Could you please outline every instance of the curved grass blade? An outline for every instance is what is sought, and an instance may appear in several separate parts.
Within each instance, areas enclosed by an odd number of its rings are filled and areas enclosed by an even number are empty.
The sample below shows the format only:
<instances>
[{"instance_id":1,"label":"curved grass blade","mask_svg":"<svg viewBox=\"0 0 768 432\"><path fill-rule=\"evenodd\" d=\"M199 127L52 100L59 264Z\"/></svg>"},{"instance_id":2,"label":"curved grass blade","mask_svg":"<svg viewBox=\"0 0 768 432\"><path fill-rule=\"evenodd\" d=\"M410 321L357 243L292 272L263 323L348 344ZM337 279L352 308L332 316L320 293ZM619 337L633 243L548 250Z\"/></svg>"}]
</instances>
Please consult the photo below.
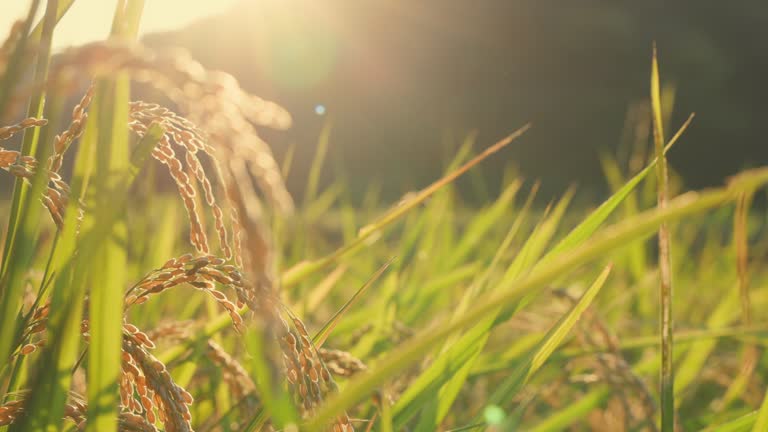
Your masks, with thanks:
<instances>
[{"instance_id":1,"label":"curved grass blade","mask_svg":"<svg viewBox=\"0 0 768 432\"><path fill-rule=\"evenodd\" d=\"M506 188L495 202L487 209L480 211L478 216L472 220L458 244L454 248L445 265L448 269L457 267L477 246L494 225L507 213L511 204L522 185L522 181L516 180L508 186Z\"/></svg>"},{"instance_id":2,"label":"curved grass blade","mask_svg":"<svg viewBox=\"0 0 768 432\"><path fill-rule=\"evenodd\" d=\"M73 4L75 0L59 0L56 10L55 18L57 23L63 17ZM34 28L31 32L29 36L29 40L33 42L39 41L41 39L44 25L44 21L40 21Z\"/></svg>"},{"instance_id":3,"label":"curved grass blade","mask_svg":"<svg viewBox=\"0 0 768 432\"><path fill-rule=\"evenodd\" d=\"M741 313L743 324L748 327L752 326L752 310L749 285L748 262L749 258L748 231L748 222L749 210L753 197L753 193L749 192L742 195L737 201L734 217L733 240L736 253L736 264L741 305ZM757 346L747 343L742 349L741 358L741 367L738 374L729 385L721 399L717 404L717 408L722 409L726 407L745 391L747 385L751 380L759 359L759 352Z\"/></svg>"},{"instance_id":4,"label":"curved grass blade","mask_svg":"<svg viewBox=\"0 0 768 432\"><path fill-rule=\"evenodd\" d=\"M504 403L520 391L534 373L541 367L560 344L565 337L571 330L586 309L592 302L604 284L613 266L609 265L602 272L591 286L584 293L578 301L547 333L536 348L530 352L526 359L503 381L492 395L488 402L494 405L500 405Z\"/></svg>"},{"instance_id":5,"label":"curved grass blade","mask_svg":"<svg viewBox=\"0 0 768 432\"><path fill-rule=\"evenodd\" d=\"M313 343L316 348L321 348L332 331L344 315L379 277L384 273L394 260L394 258L392 258L377 270L355 293L328 321L313 338Z\"/></svg>"},{"instance_id":6,"label":"curved grass blade","mask_svg":"<svg viewBox=\"0 0 768 432\"><path fill-rule=\"evenodd\" d=\"M610 391L607 387L601 389L592 391L564 409L549 417L545 420L528 430L532 432L556 432L565 430L571 425L581 419L587 414L605 402L610 395Z\"/></svg>"},{"instance_id":7,"label":"curved grass blade","mask_svg":"<svg viewBox=\"0 0 768 432\"><path fill-rule=\"evenodd\" d=\"M315 155L312 162L308 176L304 199L304 206L307 206L316 198L318 190L322 168L326 157L330 142L330 137L333 124L328 119L321 130Z\"/></svg>"},{"instance_id":8,"label":"curved grass blade","mask_svg":"<svg viewBox=\"0 0 768 432\"><path fill-rule=\"evenodd\" d=\"M767 391L760 408L757 412L757 417L753 426L752 431L755 432L760 432L768 430L768 391Z\"/></svg>"},{"instance_id":9,"label":"curved grass blade","mask_svg":"<svg viewBox=\"0 0 768 432\"><path fill-rule=\"evenodd\" d=\"M339 265L319 282L305 297L305 301L302 305L302 315L306 315L307 311L312 311L317 309L342 277L348 270L348 266L344 265Z\"/></svg>"},{"instance_id":10,"label":"curved grass blade","mask_svg":"<svg viewBox=\"0 0 768 432\"><path fill-rule=\"evenodd\" d=\"M649 165L627 182L607 200L594 211L582 222L557 244L547 256L547 258L568 250L586 240L610 216L619 204L621 204L636 187L656 166L659 159L658 157L649 163ZM665 147L662 151L665 153L676 143L691 123L694 117L692 113Z\"/></svg>"},{"instance_id":11,"label":"curved grass blade","mask_svg":"<svg viewBox=\"0 0 768 432\"><path fill-rule=\"evenodd\" d=\"M747 432L752 431L758 416L758 411L754 411L729 422L716 426L706 428L703 432Z\"/></svg>"},{"instance_id":12,"label":"curved grass blade","mask_svg":"<svg viewBox=\"0 0 768 432\"><path fill-rule=\"evenodd\" d=\"M552 260L548 266L536 269L526 277L505 287L481 302L456 321L423 331L383 358L374 369L350 382L342 393L336 395L320 408L308 425L309 430L319 430L336 415L367 396L372 391L395 374L417 361L428 351L446 337L461 329L476 323L490 312L503 305L507 305L527 294L541 289L546 284L579 266L622 246L628 241L651 235L661 223L675 220L710 209L733 199L742 191L750 189L768 182L768 168L746 172L734 179L728 187L697 193L684 194L671 201L666 208L650 210L606 228L594 236L590 242L574 249L569 253Z\"/></svg>"},{"instance_id":13,"label":"curved grass blade","mask_svg":"<svg viewBox=\"0 0 768 432\"><path fill-rule=\"evenodd\" d=\"M433 364L429 366L399 399L395 409L397 414L396 425L399 428L424 405L418 429L427 430L436 428L448 413L452 404L466 380L475 362L485 346L490 335L490 331L498 320L501 308L490 313L479 323L462 336L439 356ZM571 189L561 200L549 216L536 227L502 277L502 281L510 281L520 276L524 270L530 268L543 251L547 243L553 235L568 205L573 194ZM496 265L516 233L527 212L523 210L513 224L502 246L496 253ZM467 295L473 295L483 288L490 274L487 272L478 279L477 283L467 291ZM461 311L453 315L456 320L461 316ZM524 209L531 203L532 193ZM436 391L439 397L433 397Z\"/></svg>"},{"instance_id":14,"label":"curved grass blade","mask_svg":"<svg viewBox=\"0 0 768 432\"><path fill-rule=\"evenodd\" d=\"M99 224L78 237L78 199L71 199L66 209L64 226L55 254L52 274L56 275L51 301L51 315L47 326L51 342L44 351L38 375L33 379L34 386L33 397L28 403L28 409L37 415L24 417L22 421L14 425L18 431L35 430L44 430L48 427L55 427L61 420L71 380L71 371L79 352L80 326L88 274L99 243L107 238L127 202L127 193L136 175L129 175L112 194L113 204ZM78 171L72 182L73 197L85 197L85 187L89 182L90 171L88 167L92 165L98 134L98 123L91 118L81 141L76 164ZM163 134L162 128L155 123L140 142L131 159L135 163L142 162L140 155L146 153L146 147L154 147ZM100 102L94 99L93 112Z\"/></svg>"},{"instance_id":15,"label":"curved grass blade","mask_svg":"<svg viewBox=\"0 0 768 432\"><path fill-rule=\"evenodd\" d=\"M295 285L316 272L335 262L338 258L362 247L376 234L398 220L446 185L452 182L489 156L495 153L525 133L532 126L528 124L519 129L507 137L493 145L458 169L451 172L418 193L412 198L396 206L386 213L375 222L361 229L356 239L323 258L317 260L301 262L283 272L281 279L281 285L287 288ZM223 313L209 321L201 331L200 338L206 338L228 327L231 321L228 313ZM167 362L175 360L185 352L188 345L178 345L158 356L162 361ZM248 311L247 307L238 311L242 314ZM191 345L196 341L190 341Z\"/></svg>"},{"instance_id":16,"label":"curved grass blade","mask_svg":"<svg viewBox=\"0 0 768 432\"><path fill-rule=\"evenodd\" d=\"M39 235L39 224L43 209L33 200L29 200L33 184L38 191L43 185L44 172L41 168L36 173L31 185L28 181L19 178L15 181L9 215L10 213L0 269L0 372L4 369L8 363L17 326L17 320L23 293L23 277L34 255L34 246ZM53 11L56 7L56 0L49 0L44 18L44 30L33 78L41 81L47 79L50 60L50 51L55 23ZM4 112L5 104L10 97L13 86L18 78L28 37L20 37L0 86L0 118ZM21 155L38 156L38 144L40 137L40 128L25 129L22 140ZM45 92L41 89L31 97L27 111L27 117L42 117L45 106ZM34 0L31 6L21 34L26 35L39 5L39 0Z\"/></svg>"},{"instance_id":17,"label":"curved grass blade","mask_svg":"<svg viewBox=\"0 0 768 432\"><path fill-rule=\"evenodd\" d=\"M376 221L360 229L358 236L354 241L343 246L333 253L318 260L301 262L283 273L281 282L284 287L289 287L294 285L312 274L329 265L342 256L361 245L375 234L399 219L442 188L452 182L491 155L497 152L530 129L531 125L529 123L493 145L459 168L449 173L429 186L392 208Z\"/></svg>"},{"instance_id":18,"label":"curved grass blade","mask_svg":"<svg viewBox=\"0 0 768 432\"><path fill-rule=\"evenodd\" d=\"M290 396L276 380L276 374L269 366L270 362L266 359L270 355L262 329L250 329L245 337L247 349L252 359L251 363L253 376L260 399L265 404L265 408L249 422L242 432L260 431L268 419L272 420L274 426L281 428L291 425L297 425L299 417L298 411Z\"/></svg>"},{"instance_id":19,"label":"curved grass blade","mask_svg":"<svg viewBox=\"0 0 768 432\"><path fill-rule=\"evenodd\" d=\"M507 253L511 245L522 225L529 213L535 197L538 191L539 183L535 183L518 214L518 215L505 236L505 237L495 253L489 266L480 278L474 281L464 293L456 309L454 316L459 316L467 310L474 299L485 287L493 271L495 271L505 253Z\"/></svg>"},{"instance_id":20,"label":"curved grass blade","mask_svg":"<svg viewBox=\"0 0 768 432\"><path fill-rule=\"evenodd\" d=\"M115 199L114 193L123 183L137 175L137 170L131 170L132 159L142 160L148 156L147 146L139 146L132 157L129 146L128 119L128 108L130 100L130 80L128 74L123 73L110 80L105 80L97 84L96 92L101 91L99 142L104 144L96 147L95 188L93 219L94 226L112 226L103 240L87 245L95 251L92 270L88 274L91 288L89 305L90 337L87 374L88 418L86 430L90 432L116 432L119 409L118 381L121 371L121 360L124 288L127 278L128 253L126 249L128 230L124 214L111 214ZM144 0L127 0L124 9L116 11L111 38L135 39L144 6ZM118 199L127 195L126 188L123 195L117 195Z\"/></svg>"},{"instance_id":21,"label":"curved grass blade","mask_svg":"<svg viewBox=\"0 0 768 432\"><path fill-rule=\"evenodd\" d=\"M541 266L548 260L581 244L593 234L607 219L618 206L651 171L655 165L656 159L612 196L569 233L565 238L536 265ZM435 419L431 427L436 427L439 422L448 411L450 405L460 389L476 356L465 358L468 343L476 347L478 355L488 334L479 334L467 335L465 342L454 347L451 352L445 353L447 359L443 362L440 358L428 370L434 370L444 364L453 364L468 363L464 370L454 371L445 388L441 389L441 401L445 401L440 410L434 407L422 417ZM539 252L553 233L557 223L550 223L548 228L531 237L519 254L519 258L529 257L534 260L538 257L538 252L532 256L531 250L537 243ZM408 403L410 397L426 384L416 381L403 396L396 406L396 413L400 414L397 424L402 426L404 419L414 414L414 405ZM511 281L533 262L532 260L516 259L507 271L504 280ZM694 115L691 115L666 146L665 151L671 148L691 123ZM564 206L559 206L555 214L562 214L565 210ZM400 409L407 406L406 412L400 413ZM452 357L458 354L463 361ZM537 238L544 239L544 241L532 241ZM432 387L426 386L424 394L427 394L426 390ZM541 237L542 232L549 234ZM419 379L424 379L428 375L424 375Z\"/></svg>"},{"instance_id":22,"label":"curved grass blade","mask_svg":"<svg viewBox=\"0 0 768 432\"><path fill-rule=\"evenodd\" d=\"M661 373L661 432L673 432L675 419L673 352L672 281L670 253L670 232L666 223L662 223L659 227L658 238L659 251L661 328L661 360L662 364ZM657 51L654 43L652 60L651 81L651 102L653 118L653 131L654 145L658 162L656 167L658 195L658 208L663 209L668 205L669 195L667 162L664 153L664 142L663 119Z\"/></svg>"}]
</instances>

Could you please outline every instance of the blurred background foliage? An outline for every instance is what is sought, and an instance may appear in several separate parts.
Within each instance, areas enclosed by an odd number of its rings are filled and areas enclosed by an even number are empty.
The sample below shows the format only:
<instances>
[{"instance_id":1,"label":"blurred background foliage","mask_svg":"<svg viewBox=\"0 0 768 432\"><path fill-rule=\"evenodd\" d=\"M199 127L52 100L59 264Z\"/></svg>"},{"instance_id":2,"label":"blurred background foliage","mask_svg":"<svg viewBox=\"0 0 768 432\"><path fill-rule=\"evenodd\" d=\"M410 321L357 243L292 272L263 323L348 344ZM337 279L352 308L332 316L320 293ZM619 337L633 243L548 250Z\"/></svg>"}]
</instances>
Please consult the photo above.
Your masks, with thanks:
<instances>
[{"instance_id":1,"label":"blurred background foliage","mask_svg":"<svg viewBox=\"0 0 768 432\"><path fill-rule=\"evenodd\" d=\"M543 179L539 197L549 199L573 182L579 184L581 196L604 197L607 190L597 155L602 151L613 153L638 137L624 125L638 123L638 117L647 119L647 81L652 42L656 40L661 51L663 84L675 98L671 126L679 125L694 110L698 117L681 142L669 154L671 167L681 175L687 187L715 186L740 169L768 163L768 148L765 144L768 61L768 4L761 0L727 2L700 0L623 2L600 0L559 1L547 0L428 0L413 2L374 0L329 0L321 4L310 0L243 1L228 13L203 20L178 31L149 35L144 40L152 47L182 46L208 67L233 73L245 88L282 104L295 116L293 129L266 137L281 160L290 146L296 147L289 185L294 194L301 196L319 133L326 122L333 122L328 158L331 167L321 180L325 185L344 172L358 197L372 184L381 184L384 197L395 198L439 175L448 154L452 154L468 133L476 130L479 143L484 146L531 120L535 129L482 169L490 195L497 194L503 168L513 163L525 177ZM486 192L461 182L468 199Z\"/></svg>"}]
</instances>

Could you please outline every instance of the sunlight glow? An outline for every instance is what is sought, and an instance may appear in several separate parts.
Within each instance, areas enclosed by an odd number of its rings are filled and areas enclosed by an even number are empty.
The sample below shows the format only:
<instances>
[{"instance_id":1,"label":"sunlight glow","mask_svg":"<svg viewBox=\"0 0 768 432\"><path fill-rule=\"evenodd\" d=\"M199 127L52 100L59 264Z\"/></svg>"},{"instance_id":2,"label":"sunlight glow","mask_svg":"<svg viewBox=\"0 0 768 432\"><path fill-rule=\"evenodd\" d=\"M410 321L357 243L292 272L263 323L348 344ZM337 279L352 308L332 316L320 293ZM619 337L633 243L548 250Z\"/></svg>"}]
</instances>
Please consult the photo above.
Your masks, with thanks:
<instances>
[{"instance_id":1,"label":"sunlight glow","mask_svg":"<svg viewBox=\"0 0 768 432\"><path fill-rule=\"evenodd\" d=\"M112 17L118 0L76 0L57 28L53 43L55 48L59 48L86 43L105 38L109 34ZM235 5L238 0L146 0L140 30L141 35L149 33L178 29L207 16L227 11ZM29 5L29 1L13 0L4 2L0 16L0 34L5 35L13 22L26 16Z\"/></svg>"},{"instance_id":2,"label":"sunlight glow","mask_svg":"<svg viewBox=\"0 0 768 432\"><path fill-rule=\"evenodd\" d=\"M339 43L339 26L334 13L329 11L318 3L307 0L262 0L248 4L254 20L254 28L251 34L253 43L251 55L259 59L258 63L266 66L265 75L277 86L298 91L311 87L328 78L337 63Z\"/></svg>"}]
</instances>

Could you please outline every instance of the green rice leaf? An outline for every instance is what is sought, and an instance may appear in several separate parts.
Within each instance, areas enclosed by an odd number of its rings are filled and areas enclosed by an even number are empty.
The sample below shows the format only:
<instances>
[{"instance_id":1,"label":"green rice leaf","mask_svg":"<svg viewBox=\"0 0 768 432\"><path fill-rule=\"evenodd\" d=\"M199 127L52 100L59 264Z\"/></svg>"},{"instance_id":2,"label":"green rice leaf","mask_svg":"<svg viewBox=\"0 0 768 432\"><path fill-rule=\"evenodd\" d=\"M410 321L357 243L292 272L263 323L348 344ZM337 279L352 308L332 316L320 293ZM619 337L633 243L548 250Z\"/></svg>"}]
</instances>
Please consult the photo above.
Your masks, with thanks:
<instances>
[{"instance_id":1,"label":"green rice leaf","mask_svg":"<svg viewBox=\"0 0 768 432\"><path fill-rule=\"evenodd\" d=\"M536 348L530 352L526 359L499 385L489 400L488 404L499 405L505 402L518 393L530 378L545 362L557 348L576 323L583 313L592 302L606 281L612 266L608 265L602 272L591 286L584 293L578 301L547 333Z\"/></svg>"},{"instance_id":2,"label":"green rice leaf","mask_svg":"<svg viewBox=\"0 0 768 432\"><path fill-rule=\"evenodd\" d=\"M417 361L428 351L446 337L461 329L478 322L498 307L509 304L527 294L541 289L543 285L562 275L567 271L620 247L628 241L650 235L663 222L679 219L688 215L699 213L728 201L735 199L740 191L748 190L768 181L768 170L757 170L740 175L727 187L694 194L683 195L671 201L668 207L645 212L604 229L595 235L589 243L580 246L550 262L548 266L539 268L520 280L507 285L476 305L462 317L451 323L431 328L421 333L384 357L373 370L350 382L343 392L330 399L318 412L308 425L311 430L319 430L329 420L364 397L389 377Z\"/></svg>"}]
</instances>

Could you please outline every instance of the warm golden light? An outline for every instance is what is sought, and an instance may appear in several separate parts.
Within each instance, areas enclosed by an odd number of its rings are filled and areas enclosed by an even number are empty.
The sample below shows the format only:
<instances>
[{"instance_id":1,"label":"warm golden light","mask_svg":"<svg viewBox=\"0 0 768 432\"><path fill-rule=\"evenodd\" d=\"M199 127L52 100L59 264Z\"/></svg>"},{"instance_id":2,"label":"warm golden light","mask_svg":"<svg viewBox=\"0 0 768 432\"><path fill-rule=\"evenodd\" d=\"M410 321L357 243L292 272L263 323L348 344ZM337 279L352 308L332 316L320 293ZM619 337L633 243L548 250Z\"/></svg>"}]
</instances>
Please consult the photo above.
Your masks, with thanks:
<instances>
[{"instance_id":1,"label":"warm golden light","mask_svg":"<svg viewBox=\"0 0 768 432\"><path fill-rule=\"evenodd\" d=\"M108 35L110 30L111 20L118 0L76 0L57 28L53 43L56 48L62 48L72 45L76 45L102 39ZM145 6L140 29L140 34L171 30L182 27L196 20L207 16L225 11L234 6L237 0L147 0ZM4 2L0 16L0 29L8 29L13 21L25 17L30 3L22 0L14 0ZM44 10L45 2L41 2L40 13Z\"/></svg>"}]
</instances>

